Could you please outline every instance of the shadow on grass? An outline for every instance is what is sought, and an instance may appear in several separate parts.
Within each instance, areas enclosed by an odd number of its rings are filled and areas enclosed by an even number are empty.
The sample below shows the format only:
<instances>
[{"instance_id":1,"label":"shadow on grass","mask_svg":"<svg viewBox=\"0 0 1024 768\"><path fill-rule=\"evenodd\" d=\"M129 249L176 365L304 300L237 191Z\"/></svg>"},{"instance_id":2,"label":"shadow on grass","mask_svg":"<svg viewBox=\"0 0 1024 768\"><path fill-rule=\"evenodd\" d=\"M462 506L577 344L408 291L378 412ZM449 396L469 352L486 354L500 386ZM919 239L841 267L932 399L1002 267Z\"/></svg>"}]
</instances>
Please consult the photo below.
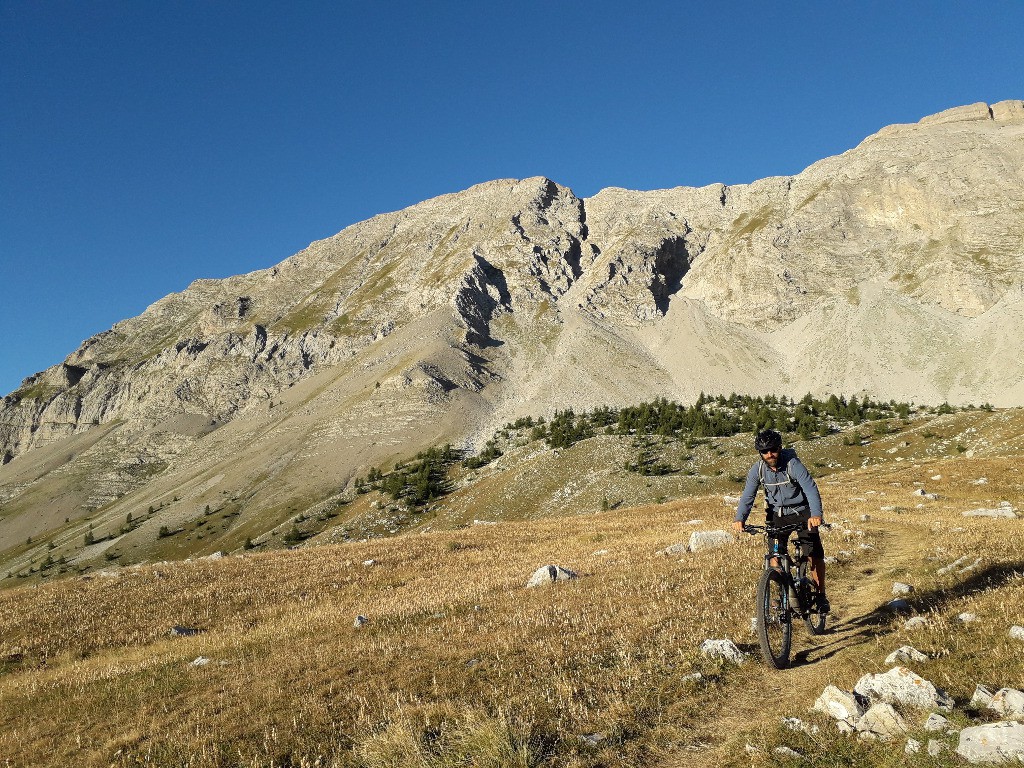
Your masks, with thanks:
<instances>
[{"instance_id":1,"label":"shadow on grass","mask_svg":"<svg viewBox=\"0 0 1024 768\"><path fill-rule=\"evenodd\" d=\"M868 642L879 636L893 631L892 622L902 616L919 615L942 610L945 606L964 597L991 589L1001 587L1024 574L1024 560L990 566L972 573L963 581L943 587L915 594L910 599L904 599L906 607L895 611L888 603L858 616L830 623L823 635L810 637L812 641L819 640L817 645L800 650L793 654L791 668L813 664L830 658L845 649ZM804 628L801 621L794 625L794 645L801 644L799 630ZM803 636L805 642L809 635L805 630ZM755 643L752 650L758 651Z\"/></svg>"}]
</instances>

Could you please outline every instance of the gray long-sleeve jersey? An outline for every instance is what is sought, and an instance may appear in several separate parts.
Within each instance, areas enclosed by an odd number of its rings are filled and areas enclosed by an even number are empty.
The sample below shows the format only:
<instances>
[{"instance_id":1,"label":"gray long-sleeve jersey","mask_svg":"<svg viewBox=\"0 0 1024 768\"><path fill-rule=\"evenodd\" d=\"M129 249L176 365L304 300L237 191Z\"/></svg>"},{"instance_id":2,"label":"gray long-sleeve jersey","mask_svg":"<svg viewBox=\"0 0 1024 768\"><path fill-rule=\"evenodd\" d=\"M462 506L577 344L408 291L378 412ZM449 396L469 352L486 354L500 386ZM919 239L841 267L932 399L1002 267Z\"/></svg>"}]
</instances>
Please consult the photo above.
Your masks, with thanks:
<instances>
[{"instance_id":1,"label":"gray long-sleeve jersey","mask_svg":"<svg viewBox=\"0 0 1024 768\"><path fill-rule=\"evenodd\" d=\"M820 494L813 478L792 449L784 449L781 453L775 471L760 460L753 464L747 475L744 489L737 507L735 520L745 523L752 509L760 482L760 477L764 479L766 501L771 509L787 507L807 507L812 517L822 517L822 504Z\"/></svg>"}]
</instances>

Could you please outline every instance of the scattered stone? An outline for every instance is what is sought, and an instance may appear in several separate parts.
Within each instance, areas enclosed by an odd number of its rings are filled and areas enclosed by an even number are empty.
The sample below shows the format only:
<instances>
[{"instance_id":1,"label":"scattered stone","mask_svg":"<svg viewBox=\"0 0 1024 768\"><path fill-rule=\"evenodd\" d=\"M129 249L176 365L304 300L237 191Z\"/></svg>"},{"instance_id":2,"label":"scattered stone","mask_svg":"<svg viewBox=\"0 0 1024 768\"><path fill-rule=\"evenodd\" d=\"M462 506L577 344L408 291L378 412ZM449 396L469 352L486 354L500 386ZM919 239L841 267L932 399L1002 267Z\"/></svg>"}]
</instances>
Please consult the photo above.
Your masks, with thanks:
<instances>
[{"instance_id":1,"label":"scattered stone","mask_svg":"<svg viewBox=\"0 0 1024 768\"><path fill-rule=\"evenodd\" d=\"M823 561L827 564L838 564L840 560L836 557L832 556L826 556Z\"/></svg>"},{"instance_id":2,"label":"scattered stone","mask_svg":"<svg viewBox=\"0 0 1024 768\"><path fill-rule=\"evenodd\" d=\"M472 522L473 525L478 526L489 526L498 524L494 521L482 520L474 519Z\"/></svg>"},{"instance_id":3,"label":"scattered stone","mask_svg":"<svg viewBox=\"0 0 1024 768\"><path fill-rule=\"evenodd\" d=\"M888 655L884 662L887 665L893 665L902 662L922 662L927 661L928 657L924 654L911 646L904 645L899 648Z\"/></svg>"},{"instance_id":4,"label":"scattered stone","mask_svg":"<svg viewBox=\"0 0 1024 768\"><path fill-rule=\"evenodd\" d=\"M896 506L890 505L880 506L880 511L891 512L896 510Z\"/></svg>"},{"instance_id":5,"label":"scattered stone","mask_svg":"<svg viewBox=\"0 0 1024 768\"><path fill-rule=\"evenodd\" d=\"M1024 691L1010 688L1002 688L994 694L988 708L997 712L1005 717L1013 719L1024 718Z\"/></svg>"},{"instance_id":6,"label":"scattered stone","mask_svg":"<svg viewBox=\"0 0 1024 768\"><path fill-rule=\"evenodd\" d=\"M760 752L759 748L747 742L744 748L746 753L751 755Z\"/></svg>"},{"instance_id":7,"label":"scattered stone","mask_svg":"<svg viewBox=\"0 0 1024 768\"><path fill-rule=\"evenodd\" d=\"M1009 632L1009 636L1014 639L1024 641L1024 627L1015 625L1010 628Z\"/></svg>"},{"instance_id":8,"label":"scattered stone","mask_svg":"<svg viewBox=\"0 0 1024 768\"><path fill-rule=\"evenodd\" d=\"M961 731L956 753L972 763L992 762L1001 763L1013 758L1024 759L1024 723L1007 721L966 728Z\"/></svg>"},{"instance_id":9,"label":"scattered stone","mask_svg":"<svg viewBox=\"0 0 1024 768\"><path fill-rule=\"evenodd\" d=\"M1007 506L1001 506L994 508L979 508L963 512L962 515L966 517L1010 518L1015 519L1017 516L1015 508Z\"/></svg>"},{"instance_id":10,"label":"scattered stone","mask_svg":"<svg viewBox=\"0 0 1024 768\"><path fill-rule=\"evenodd\" d=\"M931 713L924 723L923 727L925 730L930 732L943 731L949 732L951 728L949 720L943 716L937 713Z\"/></svg>"},{"instance_id":11,"label":"scattered stone","mask_svg":"<svg viewBox=\"0 0 1024 768\"><path fill-rule=\"evenodd\" d=\"M692 519L683 524L688 525L703 525L704 521L700 519Z\"/></svg>"},{"instance_id":12,"label":"scattered stone","mask_svg":"<svg viewBox=\"0 0 1024 768\"><path fill-rule=\"evenodd\" d=\"M925 627L929 625L928 619L923 616L914 616L905 623L904 628L906 630L911 630Z\"/></svg>"},{"instance_id":13,"label":"scattered stone","mask_svg":"<svg viewBox=\"0 0 1024 768\"><path fill-rule=\"evenodd\" d=\"M931 477L931 480L936 481L943 479L941 474L938 474Z\"/></svg>"},{"instance_id":14,"label":"scattered stone","mask_svg":"<svg viewBox=\"0 0 1024 768\"><path fill-rule=\"evenodd\" d=\"M952 710L954 700L943 691L905 667L898 666L882 674L868 674L863 676L854 687L854 692L878 701L912 706L925 710Z\"/></svg>"},{"instance_id":15,"label":"scattered stone","mask_svg":"<svg viewBox=\"0 0 1024 768\"><path fill-rule=\"evenodd\" d=\"M606 739L606 735L602 733L594 733L590 734L587 734L580 736L581 741L590 746L597 746L598 744Z\"/></svg>"},{"instance_id":16,"label":"scattered stone","mask_svg":"<svg viewBox=\"0 0 1024 768\"><path fill-rule=\"evenodd\" d=\"M864 697L852 692L842 690L830 683L815 701L812 707L812 711L820 712L828 715L841 723L845 723L851 730L867 710L867 702Z\"/></svg>"},{"instance_id":17,"label":"scattered stone","mask_svg":"<svg viewBox=\"0 0 1024 768\"><path fill-rule=\"evenodd\" d=\"M210 663L210 658L200 656L191 662L190 661L190 666L197 667L204 666Z\"/></svg>"},{"instance_id":18,"label":"scattered stone","mask_svg":"<svg viewBox=\"0 0 1024 768\"><path fill-rule=\"evenodd\" d=\"M993 693L984 685L977 685L968 706L979 710L990 706L993 699Z\"/></svg>"},{"instance_id":19,"label":"scattered stone","mask_svg":"<svg viewBox=\"0 0 1024 768\"><path fill-rule=\"evenodd\" d=\"M914 739L909 738L906 743L904 749L905 754L909 754L908 755L917 753L921 750L922 744L918 741Z\"/></svg>"},{"instance_id":20,"label":"scattered stone","mask_svg":"<svg viewBox=\"0 0 1024 768\"><path fill-rule=\"evenodd\" d=\"M601 549L596 551L592 553L592 556L604 556L609 554L609 550L605 549Z\"/></svg>"},{"instance_id":21,"label":"scattered stone","mask_svg":"<svg viewBox=\"0 0 1024 768\"><path fill-rule=\"evenodd\" d=\"M703 677L702 673L698 672L693 672L682 676L681 680L685 682L697 682L702 681Z\"/></svg>"},{"instance_id":22,"label":"scattered stone","mask_svg":"<svg viewBox=\"0 0 1024 768\"><path fill-rule=\"evenodd\" d=\"M886 605L887 609L893 612L903 612L911 610L911 606L906 600L900 599L895 599L890 601Z\"/></svg>"},{"instance_id":23,"label":"scattered stone","mask_svg":"<svg viewBox=\"0 0 1024 768\"><path fill-rule=\"evenodd\" d=\"M856 724L856 728L862 738L877 738L884 741L901 737L907 733L909 728L902 716L888 702L879 702L872 705Z\"/></svg>"},{"instance_id":24,"label":"scattered stone","mask_svg":"<svg viewBox=\"0 0 1024 768\"><path fill-rule=\"evenodd\" d=\"M371 567L378 564L378 561L374 559L370 559L363 561L362 564L365 567Z\"/></svg>"},{"instance_id":25,"label":"scattered stone","mask_svg":"<svg viewBox=\"0 0 1024 768\"><path fill-rule=\"evenodd\" d=\"M862 514L859 518L860 523L861 522L867 522L871 520L871 515L869 514Z\"/></svg>"},{"instance_id":26,"label":"scattered stone","mask_svg":"<svg viewBox=\"0 0 1024 768\"><path fill-rule=\"evenodd\" d=\"M987 484L988 482L987 477L981 477L976 480L972 481L973 486L974 485L980 485Z\"/></svg>"},{"instance_id":27,"label":"scattered stone","mask_svg":"<svg viewBox=\"0 0 1024 768\"><path fill-rule=\"evenodd\" d=\"M719 547L733 543L734 539L733 535L727 531L723 530L715 530L711 531L696 531L691 534L689 542L689 551L696 552Z\"/></svg>"},{"instance_id":28,"label":"scattered stone","mask_svg":"<svg viewBox=\"0 0 1024 768\"><path fill-rule=\"evenodd\" d=\"M700 651L706 656L714 658L721 658L729 662L740 664L745 662L745 656L731 640L725 639L706 639L700 647Z\"/></svg>"},{"instance_id":29,"label":"scattered stone","mask_svg":"<svg viewBox=\"0 0 1024 768\"><path fill-rule=\"evenodd\" d=\"M970 564L959 570L959 574L965 574L970 572L976 569L982 562L982 558L978 557L974 562Z\"/></svg>"},{"instance_id":30,"label":"scattered stone","mask_svg":"<svg viewBox=\"0 0 1024 768\"><path fill-rule=\"evenodd\" d=\"M937 570L938 574L943 575L961 566L969 560L969 556L963 556L947 565Z\"/></svg>"},{"instance_id":31,"label":"scattered stone","mask_svg":"<svg viewBox=\"0 0 1024 768\"><path fill-rule=\"evenodd\" d=\"M780 719L784 726L793 731L803 732L812 735L817 734L819 730L818 726L813 724L808 724L799 718L795 717L784 717Z\"/></svg>"},{"instance_id":32,"label":"scattered stone","mask_svg":"<svg viewBox=\"0 0 1024 768\"><path fill-rule=\"evenodd\" d=\"M858 546L860 550L873 550L874 546L868 543L861 542Z\"/></svg>"},{"instance_id":33,"label":"scattered stone","mask_svg":"<svg viewBox=\"0 0 1024 768\"><path fill-rule=\"evenodd\" d=\"M368 618L364 615L357 615L354 620L353 627L357 629L363 627L368 622Z\"/></svg>"},{"instance_id":34,"label":"scattered stone","mask_svg":"<svg viewBox=\"0 0 1024 768\"><path fill-rule=\"evenodd\" d=\"M978 621L979 617L975 613L967 612L963 612L958 615L958 619L964 623L970 623Z\"/></svg>"},{"instance_id":35,"label":"scattered stone","mask_svg":"<svg viewBox=\"0 0 1024 768\"><path fill-rule=\"evenodd\" d=\"M897 596L900 595L907 595L912 593L916 590L912 585L901 582L895 582L892 587L892 594Z\"/></svg>"},{"instance_id":36,"label":"scattered stone","mask_svg":"<svg viewBox=\"0 0 1024 768\"><path fill-rule=\"evenodd\" d=\"M929 739L927 746L927 751L930 756L935 757L939 756L946 748L946 744L934 739Z\"/></svg>"},{"instance_id":37,"label":"scattered stone","mask_svg":"<svg viewBox=\"0 0 1024 768\"><path fill-rule=\"evenodd\" d=\"M802 759L804 755L786 746L779 746L773 750L777 755L795 759Z\"/></svg>"},{"instance_id":38,"label":"scattered stone","mask_svg":"<svg viewBox=\"0 0 1024 768\"><path fill-rule=\"evenodd\" d=\"M686 553L688 550L688 545L684 543L675 543L661 550L661 554L668 556L678 555Z\"/></svg>"},{"instance_id":39,"label":"scattered stone","mask_svg":"<svg viewBox=\"0 0 1024 768\"><path fill-rule=\"evenodd\" d=\"M177 625L171 628L169 632L170 635L179 637L188 636L193 636L201 633L201 629Z\"/></svg>"},{"instance_id":40,"label":"scattered stone","mask_svg":"<svg viewBox=\"0 0 1024 768\"><path fill-rule=\"evenodd\" d=\"M578 575L574 572L556 565L545 565L535 571L526 584L526 588L534 588L562 581L572 580L578 578Z\"/></svg>"},{"instance_id":41,"label":"scattered stone","mask_svg":"<svg viewBox=\"0 0 1024 768\"><path fill-rule=\"evenodd\" d=\"M726 506L730 506L734 508L739 504L740 500L740 496L723 495L723 501Z\"/></svg>"},{"instance_id":42,"label":"scattered stone","mask_svg":"<svg viewBox=\"0 0 1024 768\"><path fill-rule=\"evenodd\" d=\"M936 500L939 498L937 494L926 492L924 488L919 488L913 491L913 495L918 496L930 500Z\"/></svg>"}]
</instances>

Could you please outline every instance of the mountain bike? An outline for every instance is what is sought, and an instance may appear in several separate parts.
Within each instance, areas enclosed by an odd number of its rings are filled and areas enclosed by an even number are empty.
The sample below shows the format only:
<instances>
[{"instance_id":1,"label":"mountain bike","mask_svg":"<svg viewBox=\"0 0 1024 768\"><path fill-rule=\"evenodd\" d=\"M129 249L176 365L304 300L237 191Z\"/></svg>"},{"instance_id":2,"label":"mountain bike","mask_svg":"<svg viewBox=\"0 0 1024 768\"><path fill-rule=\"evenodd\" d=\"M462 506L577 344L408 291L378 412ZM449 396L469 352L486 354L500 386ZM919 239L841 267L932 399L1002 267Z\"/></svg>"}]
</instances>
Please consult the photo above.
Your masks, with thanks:
<instances>
[{"instance_id":1,"label":"mountain bike","mask_svg":"<svg viewBox=\"0 0 1024 768\"><path fill-rule=\"evenodd\" d=\"M764 569L757 585L756 626L761 653L766 662L777 669L788 667L792 640L792 626L794 619L802 619L813 636L824 633L827 614L819 609L818 588L810 575L811 561L809 548L790 535L805 526L806 521L790 525L746 525L743 530L752 535L763 533L767 547L764 562Z\"/></svg>"}]
</instances>

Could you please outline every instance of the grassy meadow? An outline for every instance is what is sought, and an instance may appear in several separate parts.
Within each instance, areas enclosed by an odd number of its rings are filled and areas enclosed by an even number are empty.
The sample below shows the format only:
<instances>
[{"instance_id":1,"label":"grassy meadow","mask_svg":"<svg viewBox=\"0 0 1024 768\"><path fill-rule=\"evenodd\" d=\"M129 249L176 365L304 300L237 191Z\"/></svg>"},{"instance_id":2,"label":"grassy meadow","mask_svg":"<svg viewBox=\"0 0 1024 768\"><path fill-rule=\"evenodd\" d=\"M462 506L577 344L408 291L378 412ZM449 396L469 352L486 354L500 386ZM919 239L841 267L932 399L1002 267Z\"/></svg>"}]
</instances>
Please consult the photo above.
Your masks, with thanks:
<instances>
[{"instance_id":1,"label":"grassy meadow","mask_svg":"<svg viewBox=\"0 0 1024 768\"><path fill-rule=\"evenodd\" d=\"M405 533L395 537L174 563L144 564L0 591L0 763L9 766L434 766L737 766L781 764L775 747L788 745L813 766L957 765L954 735L944 756L904 755L902 745L856 741L807 709L828 682L849 691L862 674L886 670L884 657L906 643L930 656L912 669L947 690L958 702L951 719L960 726L992 716L966 709L976 684L1024 688L1024 644L1009 637L1010 625L1024 625L1024 531L1020 520L963 517L962 512L1008 500L1019 506L1024 485L1019 449L1002 456L992 450L875 463L831 473L818 482L834 528L825 537L826 551L841 561L829 569L834 629L816 639L794 628L794 667L778 673L761 664L750 625L762 543L753 537L701 554L664 555L665 547L687 541L692 531L727 527L733 513L720 494L551 518ZM884 608L896 580L916 585L909 601L930 624L914 631ZM730 638L751 656L738 667L701 656L699 646L706 638ZM536 589L524 588L535 568L550 563L574 570L580 579ZM820 727L815 735L783 727L783 716L797 716ZM914 737L927 742L922 713L906 712ZM938 570L963 556L972 569ZM976 612L978 622L962 623L958 614ZM919 487L938 495L934 500L912 494ZM173 637L173 626L200 631Z\"/></svg>"}]
</instances>

